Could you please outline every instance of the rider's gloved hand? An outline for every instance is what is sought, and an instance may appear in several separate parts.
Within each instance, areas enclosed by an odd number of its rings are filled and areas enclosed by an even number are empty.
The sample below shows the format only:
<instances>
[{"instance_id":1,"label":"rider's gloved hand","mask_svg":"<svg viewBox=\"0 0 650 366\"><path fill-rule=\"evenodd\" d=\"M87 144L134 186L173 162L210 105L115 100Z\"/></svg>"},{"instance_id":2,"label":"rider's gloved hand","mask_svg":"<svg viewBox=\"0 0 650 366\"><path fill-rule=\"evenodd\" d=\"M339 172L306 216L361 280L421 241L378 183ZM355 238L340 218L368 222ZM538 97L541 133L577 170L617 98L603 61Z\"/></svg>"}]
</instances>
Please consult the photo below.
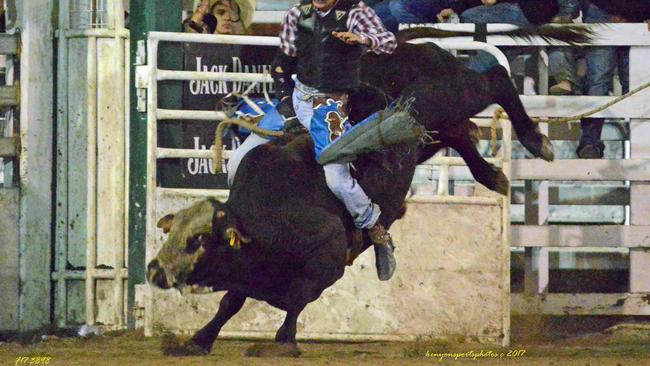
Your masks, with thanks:
<instances>
[{"instance_id":1,"label":"rider's gloved hand","mask_svg":"<svg viewBox=\"0 0 650 366\"><path fill-rule=\"evenodd\" d=\"M281 98L281 100L277 107L276 107L278 111L285 119L289 119L295 117L296 115L293 105L292 99L290 96L286 96Z\"/></svg>"}]
</instances>

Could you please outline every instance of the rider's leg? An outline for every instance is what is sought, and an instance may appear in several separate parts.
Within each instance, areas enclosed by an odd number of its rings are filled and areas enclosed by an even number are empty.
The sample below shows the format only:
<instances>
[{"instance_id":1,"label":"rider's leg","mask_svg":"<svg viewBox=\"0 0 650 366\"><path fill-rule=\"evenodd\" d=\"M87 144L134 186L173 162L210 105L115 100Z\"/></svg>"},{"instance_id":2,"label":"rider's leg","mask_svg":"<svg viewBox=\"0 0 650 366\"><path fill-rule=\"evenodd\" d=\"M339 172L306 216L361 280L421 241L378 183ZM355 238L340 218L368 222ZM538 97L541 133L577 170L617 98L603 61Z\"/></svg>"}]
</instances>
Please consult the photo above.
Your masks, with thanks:
<instances>
[{"instance_id":1,"label":"rider's leg","mask_svg":"<svg viewBox=\"0 0 650 366\"><path fill-rule=\"evenodd\" d=\"M349 164L326 164L324 168L326 183L336 197L342 201L354 220L356 226L361 229L368 229L369 236L375 249L377 269L380 280L387 280L391 278L396 266L393 254L394 247L391 237L384 227L377 222L381 212L378 205L373 204L356 180L351 176ZM347 95L331 96L313 98L313 111L309 125L317 156L330 143L342 134L347 118ZM294 97L294 105L299 119L301 118L300 107L302 103L300 97L297 104ZM308 125L302 120L303 125Z\"/></svg>"},{"instance_id":2,"label":"rider's leg","mask_svg":"<svg viewBox=\"0 0 650 366\"><path fill-rule=\"evenodd\" d=\"M237 149L233 151L231 156L227 163L227 171L228 175L227 180L228 186L231 187L233 183L236 171L240 163L243 158L249 151L258 146L264 144L268 143L270 140L263 137L252 132L241 145Z\"/></svg>"},{"instance_id":3,"label":"rider's leg","mask_svg":"<svg viewBox=\"0 0 650 366\"><path fill-rule=\"evenodd\" d=\"M384 227L378 223L378 219L381 213L379 206L371 201L357 181L350 173L350 164L334 164L323 165L327 185L337 198L343 202L347 210L353 218L356 227L360 229L368 229L368 233L375 249L376 263L379 279L383 281L387 280L391 278L396 266L396 262L393 255L394 246L390 235Z\"/></svg>"}]
</instances>

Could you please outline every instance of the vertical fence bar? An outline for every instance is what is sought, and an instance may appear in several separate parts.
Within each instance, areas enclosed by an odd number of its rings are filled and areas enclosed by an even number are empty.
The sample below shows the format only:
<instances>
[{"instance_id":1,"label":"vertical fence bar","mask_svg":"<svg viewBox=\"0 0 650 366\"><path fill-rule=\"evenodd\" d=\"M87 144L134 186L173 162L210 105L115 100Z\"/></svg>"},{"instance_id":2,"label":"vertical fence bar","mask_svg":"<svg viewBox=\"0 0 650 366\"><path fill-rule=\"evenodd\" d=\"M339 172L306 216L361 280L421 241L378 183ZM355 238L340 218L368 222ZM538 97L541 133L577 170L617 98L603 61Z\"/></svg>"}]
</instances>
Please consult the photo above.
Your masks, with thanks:
<instances>
[{"instance_id":1,"label":"vertical fence bar","mask_svg":"<svg viewBox=\"0 0 650 366\"><path fill-rule=\"evenodd\" d=\"M503 229L502 236L502 258L504 259L502 263L502 275L505 280L503 284L505 289L510 289L510 259L511 255L510 246L511 242L510 217L511 193L511 189L508 189L508 195L502 198L502 219L501 224ZM511 167L512 147L512 126L509 120L500 119L498 122L501 127L502 133L502 146L501 150L502 170L510 182L512 182L512 171ZM504 316L503 321L504 337L502 343L502 347L509 347L511 334L510 330L511 318L510 319L511 308L510 291L508 290L508 295L503 301Z\"/></svg>"},{"instance_id":2,"label":"vertical fence bar","mask_svg":"<svg viewBox=\"0 0 650 366\"><path fill-rule=\"evenodd\" d=\"M117 77L118 83L115 100L119 103L125 103L125 89L128 85L121 85L120 82L125 82L125 70L126 66L125 61L125 40L121 34L123 30L124 20L124 13L122 5L122 1L114 1L114 6L110 7L113 13L109 12L109 24L113 24L115 35L114 39L115 59L117 67ZM126 240L114 249L115 260L114 269L115 267L113 288L114 290L114 320L115 326L120 327L124 326L124 312L125 308L124 303L124 287L123 274L125 266L125 246L127 242ZM117 110L123 113L125 124L128 120L125 113L127 104L122 104ZM122 228L126 233L126 226L128 221L124 219ZM129 165L125 155L124 167ZM124 188L122 192L125 196L128 188ZM125 139L128 134L125 132ZM129 179L124 179L125 183Z\"/></svg>"},{"instance_id":3,"label":"vertical fence bar","mask_svg":"<svg viewBox=\"0 0 650 366\"><path fill-rule=\"evenodd\" d=\"M630 293L643 293L646 297L650 290L650 254L650 248L630 248L630 270L629 274L630 284ZM650 182L632 182L630 196L630 221L632 225L650 225ZM650 143L648 139L650 132L650 119L638 119L630 121L630 141L632 158L650 158ZM650 79L650 70L647 66L647 61L650 56L650 47L630 47L630 89L637 87ZM641 91L646 98L650 98L650 90Z\"/></svg>"},{"instance_id":4,"label":"vertical fence bar","mask_svg":"<svg viewBox=\"0 0 650 366\"><path fill-rule=\"evenodd\" d=\"M549 276L548 263L548 248L539 248L525 247L525 254L524 281L524 292L528 295L535 295L544 292L548 285ZM546 225L548 221L549 206L548 201L548 181L532 182L534 181L525 181L525 193L526 197L525 206L525 222L529 225ZM539 125L541 133L548 134L548 124L543 123Z\"/></svg>"},{"instance_id":5,"label":"vertical fence bar","mask_svg":"<svg viewBox=\"0 0 650 366\"><path fill-rule=\"evenodd\" d=\"M445 163L440 163L439 168L439 173L437 185L437 195L445 196L449 194L449 165ZM436 155L443 156L448 156L448 152L447 149L443 149Z\"/></svg>"},{"instance_id":6,"label":"vertical fence bar","mask_svg":"<svg viewBox=\"0 0 650 366\"><path fill-rule=\"evenodd\" d=\"M155 228L153 224L155 221L155 203L157 147L157 109L158 97L157 78L158 62L157 58L159 41L155 40L147 40L147 54L149 74L147 96L147 152L146 185L146 242L152 242L155 237ZM148 316L149 312L145 312L145 334L152 329L152 321L151 316ZM146 296L146 307L152 310L152 295ZM149 261L152 253L145 252L145 263ZM147 291L152 291L149 286Z\"/></svg>"},{"instance_id":7,"label":"vertical fence bar","mask_svg":"<svg viewBox=\"0 0 650 366\"><path fill-rule=\"evenodd\" d=\"M88 45L88 80L87 99L88 103L87 130L88 143L87 146L87 165L88 169L87 182L87 226L86 249L86 320L87 324L94 324L96 320L95 305L96 299L95 284L96 278L95 269L97 262L97 240L96 236L97 230L97 155L97 46L97 37L90 37Z\"/></svg>"},{"instance_id":8,"label":"vertical fence bar","mask_svg":"<svg viewBox=\"0 0 650 366\"><path fill-rule=\"evenodd\" d=\"M69 236L68 237L69 211L68 199L69 195L69 171L68 167L69 155L69 122L68 118L69 106L69 83L69 42L68 33L71 23L70 0L59 1L59 11L57 37L58 52L57 63L57 119L56 123L57 129L57 151L55 156L56 166L56 187L55 268L54 279L56 284L55 297L55 318L58 326L63 327L68 324L67 313L67 277L65 276L68 256Z\"/></svg>"},{"instance_id":9,"label":"vertical fence bar","mask_svg":"<svg viewBox=\"0 0 650 366\"><path fill-rule=\"evenodd\" d=\"M58 82L57 95L57 109L58 113L57 134L57 153L55 158L57 162L56 215L55 270L57 274L56 278L55 311L57 324L62 327L67 323L67 288L66 280L63 274L66 268L68 253L68 169L68 108L68 40L65 28L61 27L58 33L58 80L63 82ZM61 14L66 6L61 5ZM67 15L60 14L60 20Z\"/></svg>"},{"instance_id":10,"label":"vertical fence bar","mask_svg":"<svg viewBox=\"0 0 650 366\"><path fill-rule=\"evenodd\" d=\"M124 180L125 184L124 191L124 224L125 222L123 253L123 265L127 270L127 279L128 277L128 261L129 225L129 214L130 190L130 183L129 179L130 171L130 167L128 155L130 150L130 89L130 73L125 69L130 63L129 43L128 39L123 42L122 47L124 54L123 62L125 66L123 78L124 82L124 107L125 122L124 126L125 144L125 159ZM125 307L123 308L124 325L128 324L128 299L123 299ZM121 282L124 295L128 296L127 280L121 278Z\"/></svg>"},{"instance_id":11,"label":"vertical fence bar","mask_svg":"<svg viewBox=\"0 0 650 366\"><path fill-rule=\"evenodd\" d=\"M20 74L20 127L21 145L19 161L20 185L20 257L19 261L21 282L19 322L21 331L37 329L51 322L51 309L50 294L51 290L52 240L53 171L52 162L52 142L54 134L52 122L54 117L53 104L54 97L53 78L53 43L51 37L53 33L52 15L54 2L42 0L17 1L21 41Z\"/></svg>"}]
</instances>

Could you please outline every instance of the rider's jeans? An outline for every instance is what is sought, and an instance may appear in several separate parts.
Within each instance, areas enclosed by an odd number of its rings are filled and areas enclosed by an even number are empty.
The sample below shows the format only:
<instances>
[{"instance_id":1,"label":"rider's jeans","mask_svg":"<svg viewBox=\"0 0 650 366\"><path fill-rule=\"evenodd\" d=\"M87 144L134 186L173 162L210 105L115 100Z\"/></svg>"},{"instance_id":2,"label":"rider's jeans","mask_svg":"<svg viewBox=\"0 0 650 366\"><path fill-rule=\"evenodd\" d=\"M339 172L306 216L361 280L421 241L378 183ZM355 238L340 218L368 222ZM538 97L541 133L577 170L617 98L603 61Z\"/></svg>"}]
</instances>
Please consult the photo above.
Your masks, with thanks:
<instances>
[{"instance_id":1,"label":"rider's jeans","mask_svg":"<svg viewBox=\"0 0 650 366\"><path fill-rule=\"evenodd\" d=\"M230 158L227 163L227 174L228 172L227 180L228 186L231 187L233 183L236 171L240 163L243 158L249 151L258 146L264 144L268 143L270 140L259 135L255 133L251 132L251 133L238 148L233 151Z\"/></svg>"},{"instance_id":2,"label":"rider's jeans","mask_svg":"<svg viewBox=\"0 0 650 366\"><path fill-rule=\"evenodd\" d=\"M327 185L337 198L341 200L353 218L357 228L369 228L375 225L381 213L379 206L373 203L350 173L350 164L327 164L323 166ZM314 123L327 123L324 121L317 120L313 117L313 96L323 96L324 94L313 88L308 87L296 80L296 86L293 93L293 104L297 117L303 126L311 131L310 126Z\"/></svg>"}]
</instances>

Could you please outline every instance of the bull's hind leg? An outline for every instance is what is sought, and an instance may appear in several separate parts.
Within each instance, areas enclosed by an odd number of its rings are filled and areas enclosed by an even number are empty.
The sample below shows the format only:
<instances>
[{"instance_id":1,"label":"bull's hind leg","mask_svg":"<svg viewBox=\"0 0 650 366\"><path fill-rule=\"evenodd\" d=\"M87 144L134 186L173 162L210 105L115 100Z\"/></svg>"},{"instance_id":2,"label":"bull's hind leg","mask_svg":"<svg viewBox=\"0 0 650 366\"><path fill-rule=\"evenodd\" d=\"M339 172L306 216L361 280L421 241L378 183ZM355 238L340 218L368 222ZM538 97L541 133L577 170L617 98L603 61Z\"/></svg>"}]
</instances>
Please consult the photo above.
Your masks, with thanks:
<instances>
[{"instance_id":1,"label":"bull's hind leg","mask_svg":"<svg viewBox=\"0 0 650 366\"><path fill-rule=\"evenodd\" d=\"M510 119L519 139L523 146L535 156L543 159L547 161L552 161L554 157L553 147L549 139L541 133L536 123L532 121L526 112L517 92L505 69L501 66L496 66L483 75L483 79L489 91L489 97L504 108Z\"/></svg>"},{"instance_id":2,"label":"bull's hind leg","mask_svg":"<svg viewBox=\"0 0 650 366\"><path fill-rule=\"evenodd\" d=\"M479 154L469 134L465 134L454 138L448 138L443 141L459 153L467 164L474 178L489 189L497 192L503 195L508 195L509 183L508 179L500 169L489 163Z\"/></svg>"}]
</instances>

